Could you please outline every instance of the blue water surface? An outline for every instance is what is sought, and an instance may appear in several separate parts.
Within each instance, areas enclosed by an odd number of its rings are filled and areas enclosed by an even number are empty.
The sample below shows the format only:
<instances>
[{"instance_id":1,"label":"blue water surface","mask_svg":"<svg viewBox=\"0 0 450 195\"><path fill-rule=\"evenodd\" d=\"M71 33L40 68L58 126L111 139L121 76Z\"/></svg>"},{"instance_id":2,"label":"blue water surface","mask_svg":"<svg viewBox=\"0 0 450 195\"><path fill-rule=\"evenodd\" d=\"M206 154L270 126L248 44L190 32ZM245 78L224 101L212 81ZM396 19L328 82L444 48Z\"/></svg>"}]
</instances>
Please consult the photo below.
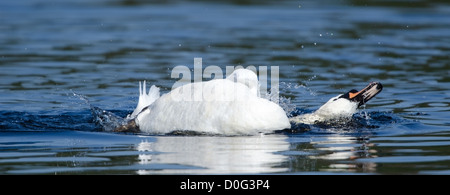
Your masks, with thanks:
<instances>
[{"instance_id":1,"label":"blue water surface","mask_svg":"<svg viewBox=\"0 0 450 195\"><path fill-rule=\"evenodd\" d=\"M407 2L398 0L378 1L232 1L224 0L211 2L192 0L146 1L134 0L67 0L63 0L0 1L0 174L340 174L448 174L450 170L450 58L450 5L447 1L422 0ZM313 111L330 98L353 89L360 89L373 80L383 83L383 91L362 108L348 124L322 124L301 126L293 130L253 136L230 136L180 134L162 135L103 132L90 108L95 106L122 117L132 112L138 101L138 82L144 80L161 88L162 93L167 93L179 78L171 78L171 70L178 65L194 68L194 58L202 58L203 68L214 64L225 70L226 66L279 67L281 105L290 115Z\"/></svg>"}]
</instances>

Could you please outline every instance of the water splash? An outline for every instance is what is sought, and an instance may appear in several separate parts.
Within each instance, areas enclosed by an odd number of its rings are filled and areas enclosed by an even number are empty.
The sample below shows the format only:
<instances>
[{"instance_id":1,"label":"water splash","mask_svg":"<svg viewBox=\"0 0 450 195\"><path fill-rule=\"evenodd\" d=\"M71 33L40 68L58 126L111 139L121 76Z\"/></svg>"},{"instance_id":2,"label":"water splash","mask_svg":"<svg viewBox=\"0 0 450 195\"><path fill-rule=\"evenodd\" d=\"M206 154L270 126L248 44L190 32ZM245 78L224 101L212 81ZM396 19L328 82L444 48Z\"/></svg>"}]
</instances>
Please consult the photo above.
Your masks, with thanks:
<instances>
[{"instance_id":1,"label":"water splash","mask_svg":"<svg viewBox=\"0 0 450 195\"><path fill-rule=\"evenodd\" d=\"M93 106L91 106L91 111L94 117L94 122L98 125L103 129L103 131L111 132L116 131L119 127L126 126L128 123L130 121L117 115L112 112L104 110L100 108Z\"/></svg>"},{"instance_id":2,"label":"water splash","mask_svg":"<svg viewBox=\"0 0 450 195\"><path fill-rule=\"evenodd\" d=\"M380 131L380 129L384 129L393 125L401 125L412 122L398 116L391 112L370 111L363 110L357 113L356 113L350 118L342 118L324 121L313 124L291 123L291 129L280 131L283 133L287 133L292 134L309 132L310 133L321 133L356 134L372 134L376 133ZM306 113L313 112L310 110L301 109L297 109L291 114L294 116L300 115Z\"/></svg>"},{"instance_id":3,"label":"water splash","mask_svg":"<svg viewBox=\"0 0 450 195\"><path fill-rule=\"evenodd\" d=\"M280 97L275 102L279 104L285 111L288 117L292 117L298 110L297 105L292 101L291 97L297 97L299 93L300 94L305 94L309 96L315 97L316 93L309 87L307 87L307 84L317 76L312 77L306 81L306 84L302 84L285 82L280 82L280 88L279 93L284 94L282 95L278 94L272 95L274 94L266 94L266 97ZM271 99L270 99L268 100L275 101Z\"/></svg>"},{"instance_id":4,"label":"water splash","mask_svg":"<svg viewBox=\"0 0 450 195\"><path fill-rule=\"evenodd\" d=\"M129 120L125 118L119 116L112 112L104 110L98 107L92 105L87 97L83 95L71 91L72 95L76 97L85 102L90 108L91 112L93 116L93 121L104 131L110 132L115 131L120 127L122 126L126 126L129 122Z\"/></svg>"}]
</instances>

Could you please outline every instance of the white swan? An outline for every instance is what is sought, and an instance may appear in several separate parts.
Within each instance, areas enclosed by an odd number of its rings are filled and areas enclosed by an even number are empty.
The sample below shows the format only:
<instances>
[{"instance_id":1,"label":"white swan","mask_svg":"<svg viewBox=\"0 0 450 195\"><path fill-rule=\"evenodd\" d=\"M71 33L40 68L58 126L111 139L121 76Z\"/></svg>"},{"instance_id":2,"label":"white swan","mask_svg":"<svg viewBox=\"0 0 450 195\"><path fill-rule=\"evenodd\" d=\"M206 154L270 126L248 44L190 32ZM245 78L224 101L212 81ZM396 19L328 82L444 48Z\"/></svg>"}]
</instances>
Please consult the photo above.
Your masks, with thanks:
<instances>
[{"instance_id":1,"label":"white swan","mask_svg":"<svg viewBox=\"0 0 450 195\"><path fill-rule=\"evenodd\" d=\"M278 130L289 129L292 123L312 124L329 120L345 118L349 118L357 112L357 108L364 104L380 92L383 88L381 83L373 82L360 91L352 90L346 93L332 98L326 103L313 113L300 115L289 119L283 109L277 104L266 99L259 97L259 86L258 79L255 73L246 69L237 69L225 79L215 79L210 81L187 84L174 89L168 93L160 96L159 88L152 86L147 94L146 89L146 83L139 84L140 95L138 105L131 115L127 117L129 121L127 125L120 126L114 131L127 131L134 130L152 134L162 134L185 130L203 133L227 135L269 133Z\"/></svg>"},{"instance_id":2,"label":"white swan","mask_svg":"<svg viewBox=\"0 0 450 195\"><path fill-rule=\"evenodd\" d=\"M237 69L225 79L215 79L210 81L187 84L174 89L168 93L160 96L158 87L152 86L147 94L146 92L146 84L140 85L140 93L138 105L132 114L128 117L142 132L154 134L164 134L179 130L186 130L214 134L234 135L239 134L250 134L263 133L290 128L290 122L284 110L277 104L266 99L259 97L258 90L259 86L257 77L255 73L246 69Z\"/></svg>"}]
</instances>

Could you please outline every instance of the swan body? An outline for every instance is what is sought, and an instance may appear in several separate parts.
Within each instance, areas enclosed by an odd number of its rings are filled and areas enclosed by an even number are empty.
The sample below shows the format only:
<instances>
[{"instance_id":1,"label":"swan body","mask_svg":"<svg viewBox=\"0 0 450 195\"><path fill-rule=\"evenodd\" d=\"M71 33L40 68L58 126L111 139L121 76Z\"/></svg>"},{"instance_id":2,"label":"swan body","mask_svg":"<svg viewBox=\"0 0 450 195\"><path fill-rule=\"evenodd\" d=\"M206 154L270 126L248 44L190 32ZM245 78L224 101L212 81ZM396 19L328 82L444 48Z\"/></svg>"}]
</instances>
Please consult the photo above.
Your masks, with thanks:
<instances>
[{"instance_id":1,"label":"swan body","mask_svg":"<svg viewBox=\"0 0 450 195\"><path fill-rule=\"evenodd\" d=\"M259 86L256 74L249 70L243 69L238 69L225 79L215 79L210 81L193 83L187 84L174 89L168 93L160 96L158 87L152 86L148 93L146 93L145 86L145 82L140 90L140 94L138 106L128 118L133 119L139 130L146 133L161 134L186 130L214 134L222 134L226 135L263 133L290 128L290 123L284 110L277 104L266 99L259 97Z\"/></svg>"},{"instance_id":2,"label":"swan body","mask_svg":"<svg viewBox=\"0 0 450 195\"><path fill-rule=\"evenodd\" d=\"M284 110L276 103L260 97L258 79L255 73L246 69L237 69L226 78L187 84L174 89L168 93L161 95L158 87L152 85L147 94L145 81L139 84L140 97L137 107L127 118L128 124L119 127L114 131L138 131L151 134L165 134L177 131L193 131L201 133L229 135L245 135L261 133L270 133L276 130L282 130L291 128L291 123L313 124L333 120L352 117L359 107L364 104L380 92L383 88L381 83L373 82L360 91L353 90L332 98L314 112L288 118Z\"/></svg>"}]
</instances>

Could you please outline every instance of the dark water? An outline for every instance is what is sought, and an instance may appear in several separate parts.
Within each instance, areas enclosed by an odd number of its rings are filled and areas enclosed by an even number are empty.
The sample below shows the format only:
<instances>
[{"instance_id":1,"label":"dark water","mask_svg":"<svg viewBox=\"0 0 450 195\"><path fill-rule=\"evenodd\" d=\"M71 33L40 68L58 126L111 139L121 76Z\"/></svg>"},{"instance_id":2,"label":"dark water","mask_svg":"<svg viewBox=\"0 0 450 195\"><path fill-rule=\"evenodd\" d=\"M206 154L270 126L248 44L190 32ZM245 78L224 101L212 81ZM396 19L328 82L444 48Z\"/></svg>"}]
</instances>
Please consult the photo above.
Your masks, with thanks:
<instances>
[{"instance_id":1,"label":"dark water","mask_svg":"<svg viewBox=\"0 0 450 195\"><path fill-rule=\"evenodd\" d=\"M29 0L27 1L0 1L0 174L197 174L266 173L299 174L450 174L450 4L446 1L433 0L405 1L285 1L276 3L269 1L169 1L71 0L65 1ZM302 131L282 132L267 135L226 137L216 136L117 134L101 132L90 109L90 104L123 116L131 113L137 102L139 80L160 86L166 93L177 80L170 77L172 69L179 64L192 67L195 56L203 58L203 66L279 66L281 94L285 108L295 113L314 110L330 98L353 88L360 89L371 81L381 81L384 86L384 90L345 125L314 125L302 127ZM89 104L75 94L81 94L89 99Z\"/></svg>"}]
</instances>

